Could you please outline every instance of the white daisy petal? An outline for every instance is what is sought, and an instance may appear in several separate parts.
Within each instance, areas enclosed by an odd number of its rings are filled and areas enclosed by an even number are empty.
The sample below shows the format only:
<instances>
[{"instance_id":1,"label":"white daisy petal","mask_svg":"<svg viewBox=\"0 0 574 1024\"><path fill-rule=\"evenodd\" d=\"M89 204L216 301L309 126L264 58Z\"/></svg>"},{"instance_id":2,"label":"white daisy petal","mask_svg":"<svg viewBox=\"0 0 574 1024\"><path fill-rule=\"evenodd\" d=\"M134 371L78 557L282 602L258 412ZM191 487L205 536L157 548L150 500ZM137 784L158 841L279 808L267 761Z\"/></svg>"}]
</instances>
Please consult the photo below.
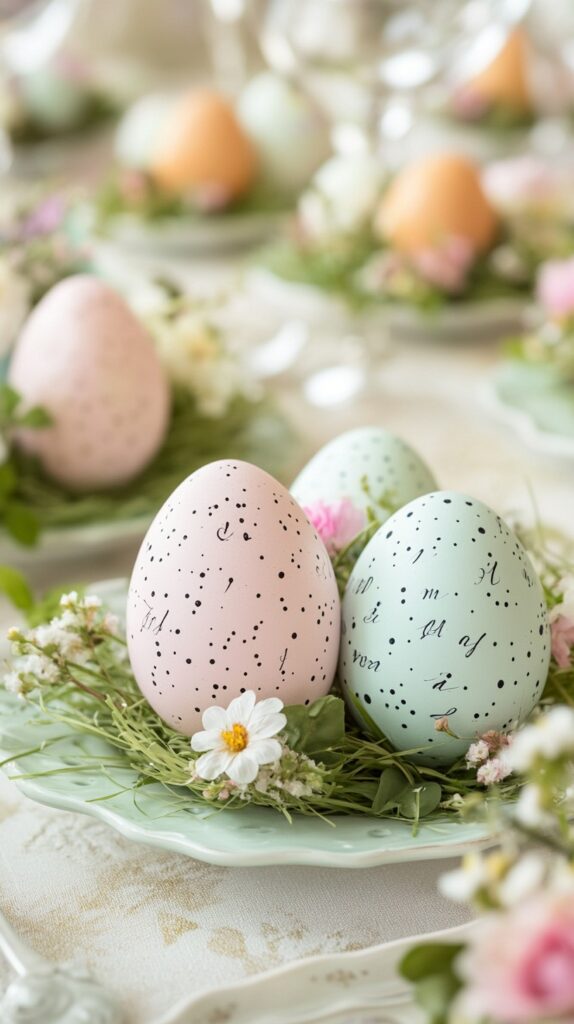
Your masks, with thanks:
<instances>
[{"instance_id":1,"label":"white daisy petal","mask_svg":"<svg viewBox=\"0 0 574 1024\"><path fill-rule=\"evenodd\" d=\"M249 735L254 739L262 739L274 736L282 730L287 723L287 717L283 714L269 714L254 724L251 718L249 725Z\"/></svg>"},{"instance_id":2,"label":"white daisy petal","mask_svg":"<svg viewBox=\"0 0 574 1024\"><path fill-rule=\"evenodd\" d=\"M231 724L236 723L246 724L253 710L256 700L255 692L249 690L232 700L227 709L226 716L227 721Z\"/></svg>"},{"instance_id":3,"label":"white daisy petal","mask_svg":"<svg viewBox=\"0 0 574 1024\"><path fill-rule=\"evenodd\" d=\"M201 731L194 734L191 739L191 746L194 751L198 752L202 752L218 748L222 748L222 743L220 735L220 730L210 729L211 730Z\"/></svg>"},{"instance_id":4,"label":"white daisy petal","mask_svg":"<svg viewBox=\"0 0 574 1024\"><path fill-rule=\"evenodd\" d=\"M204 754L196 761L195 766L197 775L207 781L211 781L217 778L228 770L230 764L233 760L234 755L227 751L213 750Z\"/></svg>"},{"instance_id":5,"label":"white daisy petal","mask_svg":"<svg viewBox=\"0 0 574 1024\"><path fill-rule=\"evenodd\" d=\"M271 739L264 739L260 740L254 740L249 746L249 755L260 765L272 763L278 760L281 756L282 749L280 744L277 740Z\"/></svg>"},{"instance_id":6,"label":"white daisy petal","mask_svg":"<svg viewBox=\"0 0 574 1024\"><path fill-rule=\"evenodd\" d=\"M248 748L234 756L231 763L227 768L227 774L231 780L240 785L248 784L254 781L258 773L259 764L253 757L251 748Z\"/></svg>"},{"instance_id":7,"label":"white daisy petal","mask_svg":"<svg viewBox=\"0 0 574 1024\"><path fill-rule=\"evenodd\" d=\"M216 730L219 732L226 728L227 720L226 710L219 707L210 707L203 713L202 720L204 730L209 731Z\"/></svg>"},{"instance_id":8,"label":"white daisy petal","mask_svg":"<svg viewBox=\"0 0 574 1024\"><path fill-rule=\"evenodd\" d=\"M267 698L257 703L254 708L251 715L251 723L252 725L261 719L273 714L277 714L283 712L284 702L277 698Z\"/></svg>"}]
</instances>

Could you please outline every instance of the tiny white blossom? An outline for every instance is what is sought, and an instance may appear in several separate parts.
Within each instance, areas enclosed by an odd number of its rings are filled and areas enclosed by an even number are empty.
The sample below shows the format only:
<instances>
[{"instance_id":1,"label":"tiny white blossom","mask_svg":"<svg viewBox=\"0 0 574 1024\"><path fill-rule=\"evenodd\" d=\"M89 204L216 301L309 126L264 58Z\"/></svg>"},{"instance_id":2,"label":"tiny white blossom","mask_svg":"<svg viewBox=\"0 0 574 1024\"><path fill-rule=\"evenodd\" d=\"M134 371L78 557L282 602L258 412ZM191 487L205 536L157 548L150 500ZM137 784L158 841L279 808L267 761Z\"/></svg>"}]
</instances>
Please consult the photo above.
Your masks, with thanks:
<instances>
[{"instance_id":1,"label":"tiny white blossom","mask_svg":"<svg viewBox=\"0 0 574 1024\"><path fill-rule=\"evenodd\" d=\"M523 787L514 809L514 816L519 823L527 828L542 830L553 828L556 820L545 808L541 789L536 784L530 784Z\"/></svg>"},{"instance_id":2,"label":"tiny white blossom","mask_svg":"<svg viewBox=\"0 0 574 1024\"><path fill-rule=\"evenodd\" d=\"M560 705L552 708L540 717L535 723L526 726L516 733L511 744L502 752L501 757L511 771L525 772L531 768L538 758L554 760L562 756L574 754L574 710L564 705Z\"/></svg>"},{"instance_id":3,"label":"tiny white blossom","mask_svg":"<svg viewBox=\"0 0 574 1024\"><path fill-rule=\"evenodd\" d=\"M102 606L102 602L100 598L95 595L88 595L83 599L82 606L86 609L93 610L98 609Z\"/></svg>"},{"instance_id":4,"label":"tiny white blossom","mask_svg":"<svg viewBox=\"0 0 574 1024\"><path fill-rule=\"evenodd\" d=\"M238 785L247 785L256 779L261 765L270 764L279 760L282 752L281 744L274 738L285 726L287 719L282 713L283 702L277 698L271 698L256 702L256 695L252 690L245 693L231 701L227 709L219 707L209 707L201 717L205 730L194 734L191 740L192 749L202 754L195 766L197 776L208 781L214 780L225 774Z\"/></svg>"},{"instance_id":5,"label":"tiny white blossom","mask_svg":"<svg viewBox=\"0 0 574 1024\"><path fill-rule=\"evenodd\" d=\"M490 749L486 741L481 739L470 745L466 755L466 759L467 765L478 765L488 760L490 753Z\"/></svg>"},{"instance_id":6,"label":"tiny white blossom","mask_svg":"<svg viewBox=\"0 0 574 1024\"><path fill-rule=\"evenodd\" d=\"M77 605L79 600L79 595L75 590L70 592L62 595L60 599L60 605L65 608L71 608Z\"/></svg>"},{"instance_id":7,"label":"tiny white blossom","mask_svg":"<svg viewBox=\"0 0 574 1024\"><path fill-rule=\"evenodd\" d=\"M438 883L439 891L448 898L456 902L469 902L490 880L487 864L478 854L469 854L463 858L462 867L441 876Z\"/></svg>"},{"instance_id":8,"label":"tiny white blossom","mask_svg":"<svg viewBox=\"0 0 574 1024\"><path fill-rule=\"evenodd\" d=\"M541 887L546 875L547 866L543 858L534 853L525 853L510 869L500 883L498 889L498 898L503 905L508 907L518 904Z\"/></svg>"},{"instance_id":9,"label":"tiny white blossom","mask_svg":"<svg viewBox=\"0 0 574 1024\"><path fill-rule=\"evenodd\" d=\"M19 673L15 671L11 671L4 676L3 681L5 688L10 692L19 695L23 692L23 684L21 679Z\"/></svg>"}]
</instances>

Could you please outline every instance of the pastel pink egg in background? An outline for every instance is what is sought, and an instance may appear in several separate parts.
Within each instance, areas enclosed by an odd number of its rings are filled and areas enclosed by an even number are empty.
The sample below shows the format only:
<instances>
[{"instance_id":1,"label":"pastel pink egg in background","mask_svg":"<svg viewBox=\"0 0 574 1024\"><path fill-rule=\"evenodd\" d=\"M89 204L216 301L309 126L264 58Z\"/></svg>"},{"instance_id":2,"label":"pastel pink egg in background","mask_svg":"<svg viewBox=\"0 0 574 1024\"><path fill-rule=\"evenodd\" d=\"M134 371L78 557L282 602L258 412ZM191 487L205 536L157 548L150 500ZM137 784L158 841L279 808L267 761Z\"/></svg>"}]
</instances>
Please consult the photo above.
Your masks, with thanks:
<instances>
[{"instance_id":1,"label":"pastel pink egg in background","mask_svg":"<svg viewBox=\"0 0 574 1024\"><path fill-rule=\"evenodd\" d=\"M170 387L150 337L123 300L111 287L93 276L79 275L60 282L41 300L28 319L17 342L9 371L9 383L24 399L26 406L41 405L52 415L53 425L45 429L21 431L16 440L25 450L39 458L47 474L74 490L102 489L123 484L141 472L159 450L167 430L170 408Z\"/></svg>"},{"instance_id":2,"label":"pastel pink egg in background","mask_svg":"<svg viewBox=\"0 0 574 1024\"><path fill-rule=\"evenodd\" d=\"M175 729L189 735L201 728L202 711L213 705L227 706L233 697L247 689L255 690L257 698L280 697L286 705L311 702L330 691L336 669L340 629L340 603L334 571L323 543L289 492L265 471L242 461L221 461L205 466L190 476L172 494L151 525L139 553L130 584L127 615L128 646L133 670L141 691L160 716Z\"/></svg>"}]
</instances>

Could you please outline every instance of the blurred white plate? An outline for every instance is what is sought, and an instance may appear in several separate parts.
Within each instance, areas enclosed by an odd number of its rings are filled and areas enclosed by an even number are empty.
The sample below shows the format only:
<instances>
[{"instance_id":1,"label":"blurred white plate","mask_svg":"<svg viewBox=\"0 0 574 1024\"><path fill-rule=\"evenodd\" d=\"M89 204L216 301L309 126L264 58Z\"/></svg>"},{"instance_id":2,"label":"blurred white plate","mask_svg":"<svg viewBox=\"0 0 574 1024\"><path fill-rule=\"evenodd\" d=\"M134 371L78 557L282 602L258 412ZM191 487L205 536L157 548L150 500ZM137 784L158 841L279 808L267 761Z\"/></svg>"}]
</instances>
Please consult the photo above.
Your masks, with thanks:
<instances>
[{"instance_id":1,"label":"blurred white plate","mask_svg":"<svg viewBox=\"0 0 574 1024\"><path fill-rule=\"evenodd\" d=\"M64 561L107 554L130 543L136 543L143 538L152 517L140 516L136 518L48 530L42 533L38 543L32 547L26 547L16 543L4 531L0 531L0 563L27 568L45 566Z\"/></svg>"},{"instance_id":2,"label":"blurred white plate","mask_svg":"<svg viewBox=\"0 0 574 1024\"><path fill-rule=\"evenodd\" d=\"M204 252L223 252L260 244L280 230L286 214L274 212L248 212L197 217L167 218L151 223L132 215L125 214L115 217L101 233L102 239L118 246L136 251L164 253L168 256L178 256L195 255Z\"/></svg>"},{"instance_id":3,"label":"blurred white plate","mask_svg":"<svg viewBox=\"0 0 574 1024\"><path fill-rule=\"evenodd\" d=\"M161 1018L156 1024L278 1024L401 1024L421 1024L428 1018L414 1001L412 987L398 975L398 964L410 948L419 942L454 943L463 942L468 934L471 924L420 936L407 938L361 950L307 958L185 1001Z\"/></svg>"},{"instance_id":4,"label":"blurred white plate","mask_svg":"<svg viewBox=\"0 0 574 1024\"><path fill-rule=\"evenodd\" d=\"M524 299L510 298L494 299L477 303L453 304L438 311L425 314L409 306L370 307L358 312L349 307L343 300L329 294L312 285L286 281L264 268L255 268L248 274L248 284L254 294L293 317L303 317L314 323L335 327L360 322L362 328L370 332L383 331L401 340L458 343L495 339L520 330L527 303Z\"/></svg>"},{"instance_id":5,"label":"blurred white plate","mask_svg":"<svg viewBox=\"0 0 574 1024\"><path fill-rule=\"evenodd\" d=\"M550 368L529 366L518 362L509 362L501 367L496 375L481 387L481 396L485 407L500 421L516 433L527 447L542 454L574 461L574 387L566 385L554 374Z\"/></svg>"}]
</instances>

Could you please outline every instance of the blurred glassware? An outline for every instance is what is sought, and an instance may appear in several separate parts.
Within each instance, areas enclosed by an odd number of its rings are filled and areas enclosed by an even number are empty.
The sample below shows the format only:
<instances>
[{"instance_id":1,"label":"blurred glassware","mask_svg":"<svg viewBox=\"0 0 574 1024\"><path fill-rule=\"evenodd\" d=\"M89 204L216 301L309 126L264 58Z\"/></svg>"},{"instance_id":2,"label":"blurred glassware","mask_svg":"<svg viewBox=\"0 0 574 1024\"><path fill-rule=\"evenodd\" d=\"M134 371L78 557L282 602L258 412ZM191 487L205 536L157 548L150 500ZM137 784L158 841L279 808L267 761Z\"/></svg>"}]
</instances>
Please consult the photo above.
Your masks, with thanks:
<instances>
[{"instance_id":1,"label":"blurred glassware","mask_svg":"<svg viewBox=\"0 0 574 1024\"><path fill-rule=\"evenodd\" d=\"M490 61L503 43L507 27L522 17L529 6L528 0L334 0L251 0L250 7L264 56L275 70L299 80L322 105L336 129L336 141L344 148L358 137L340 130L347 123L358 124L374 145L381 137L387 162L393 142L398 142L409 132L413 120L412 107L413 98L455 63L464 48L466 68L477 72Z\"/></svg>"}]
</instances>

